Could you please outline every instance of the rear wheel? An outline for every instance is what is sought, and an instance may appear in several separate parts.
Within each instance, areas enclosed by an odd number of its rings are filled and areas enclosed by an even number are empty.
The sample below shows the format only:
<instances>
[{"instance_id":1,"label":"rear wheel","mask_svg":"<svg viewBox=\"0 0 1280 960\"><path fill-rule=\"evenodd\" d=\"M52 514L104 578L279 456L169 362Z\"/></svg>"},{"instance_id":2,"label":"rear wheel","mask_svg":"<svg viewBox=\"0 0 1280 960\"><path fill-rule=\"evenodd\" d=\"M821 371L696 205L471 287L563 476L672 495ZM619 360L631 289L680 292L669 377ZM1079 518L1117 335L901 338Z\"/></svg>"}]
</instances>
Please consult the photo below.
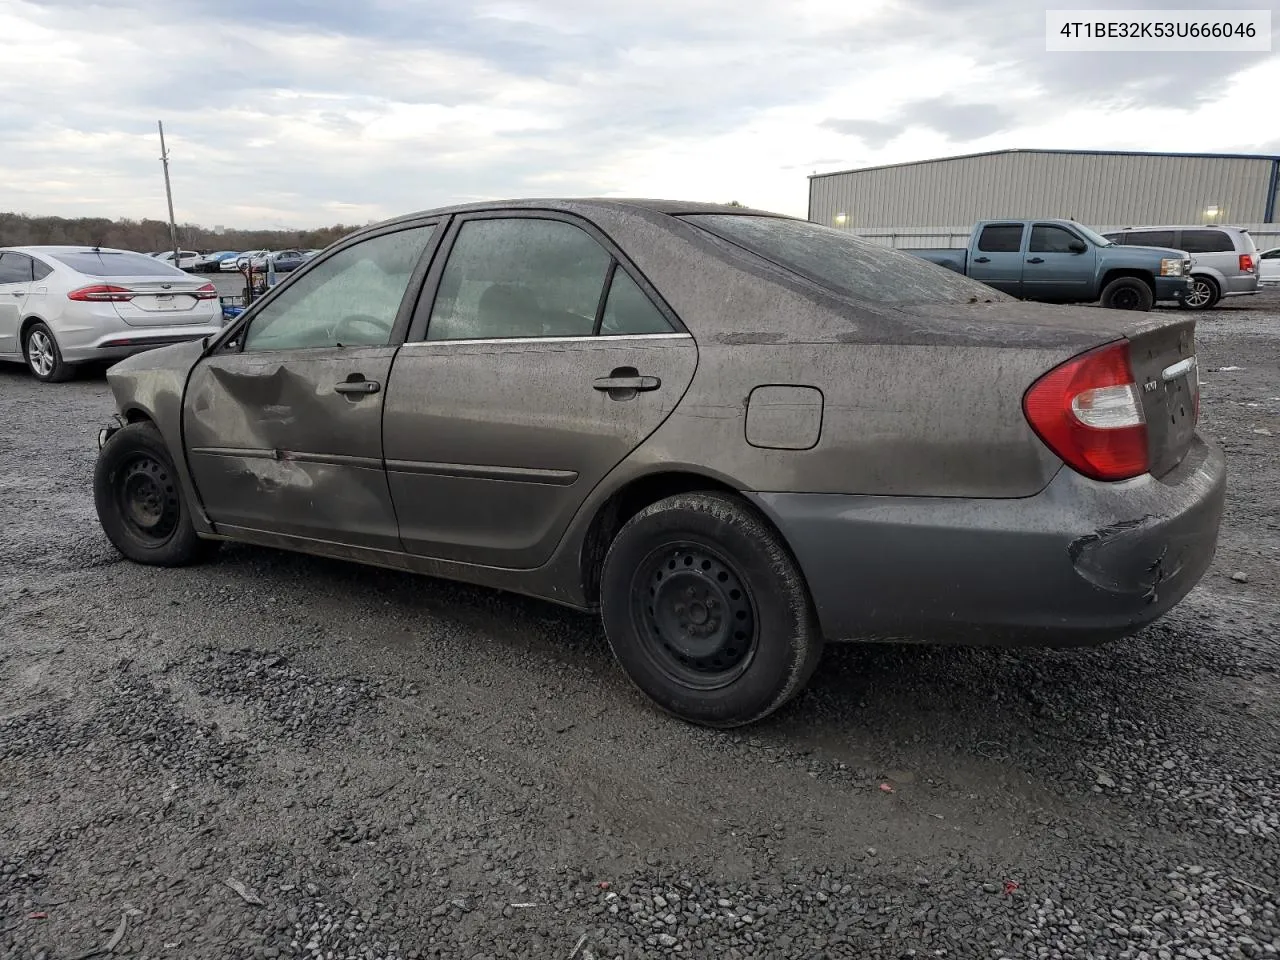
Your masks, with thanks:
<instances>
[{"instance_id":1,"label":"rear wheel","mask_svg":"<svg viewBox=\"0 0 1280 960\"><path fill-rule=\"evenodd\" d=\"M1119 277L1106 285L1101 296L1101 305L1106 308L1127 310L1150 311L1154 304L1154 294L1151 288L1141 279L1134 277Z\"/></svg>"},{"instance_id":2,"label":"rear wheel","mask_svg":"<svg viewBox=\"0 0 1280 960\"><path fill-rule=\"evenodd\" d=\"M71 379L75 373L75 368L64 361L57 341L51 329L42 320L32 324L25 334L23 347L28 369L35 378L44 382L63 382Z\"/></svg>"},{"instance_id":3,"label":"rear wheel","mask_svg":"<svg viewBox=\"0 0 1280 960\"><path fill-rule=\"evenodd\" d=\"M123 427L109 439L99 454L94 477L95 503L100 522L109 540L127 558L140 563L165 566L179 566L193 563L212 553L219 544L198 537L191 522L190 510L183 497L177 474L165 443L157 428L152 423L140 422Z\"/></svg>"},{"instance_id":4,"label":"rear wheel","mask_svg":"<svg viewBox=\"0 0 1280 960\"><path fill-rule=\"evenodd\" d=\"M1202 310L1211 309L1221 298L1219 288L1212 278L1199 275L1193 275L1190 288L1180 306L1185 309L1196 310Z\"/></svg>"},{"instance_id":5,"label":"rear wheel","mask_svg":"<svg viewBox=\"0 0 1280 960\"><path fill-rule=\"evenodd\" d=\"M693 493L670 497L649 506L626 523L609 548L601 575L601 612L611 649L630 679L663 709L690 722L725 728L746 724L772 713L797 694L810 679L824 646L802 576L780 537L746 504L723 494Z\"/></svg>"}]
</instances>

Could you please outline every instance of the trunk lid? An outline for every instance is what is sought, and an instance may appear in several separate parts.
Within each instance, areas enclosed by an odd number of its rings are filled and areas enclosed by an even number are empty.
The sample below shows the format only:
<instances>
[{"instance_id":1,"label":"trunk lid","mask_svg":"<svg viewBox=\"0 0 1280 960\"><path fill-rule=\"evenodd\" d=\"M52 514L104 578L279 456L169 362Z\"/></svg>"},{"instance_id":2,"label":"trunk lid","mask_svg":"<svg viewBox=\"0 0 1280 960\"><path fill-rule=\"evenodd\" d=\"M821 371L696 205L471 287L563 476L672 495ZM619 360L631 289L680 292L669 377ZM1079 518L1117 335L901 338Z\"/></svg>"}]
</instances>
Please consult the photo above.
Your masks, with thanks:
<instances>
[{"instance_id":1,"label":"trunk lid","mask_svg":"<svg viewBox=\"0 0 1280 960\"><path fill-rule=\"evenodd\" d=\"M1141 398L1147 429L1151 475L1160 477L1179 464L1190 447L1198 420L1199 379L1195 340L1195 320L1187 318L1130 336L1130 361Z\"/></svg>"},{"instance_id":2,"label":"trunk lid","mask_svg":"<svg viewBox=\"0 0 1280 960\"><path fill-rule=\"evenodd\" d=\"M221 312L216 292L210 297L206 292L201 296L201 289L209 284L196 279L167 277L114 277L110 279L111 285L127 290L131 295L128 299L113 300L113 305L121 319L130 326L175 326L207 323Z\"/></svg>"}]
</instances>

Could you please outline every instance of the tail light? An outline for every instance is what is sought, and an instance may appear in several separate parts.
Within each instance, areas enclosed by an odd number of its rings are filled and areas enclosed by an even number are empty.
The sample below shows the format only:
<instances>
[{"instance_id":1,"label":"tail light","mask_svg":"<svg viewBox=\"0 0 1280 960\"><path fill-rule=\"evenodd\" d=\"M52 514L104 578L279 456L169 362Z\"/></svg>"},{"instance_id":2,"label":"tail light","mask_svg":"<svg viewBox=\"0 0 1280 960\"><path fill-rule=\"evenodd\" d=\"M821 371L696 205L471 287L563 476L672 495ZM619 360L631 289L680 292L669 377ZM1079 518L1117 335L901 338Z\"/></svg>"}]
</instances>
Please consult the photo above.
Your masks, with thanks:
<instances>
[{"instance_id":1,"label":"tail light","mask_svg":"<svg viewBox=\"0 0 1280 960\"><path fill-rule=\"evenodd\" d=\"M205 284L194 293L195 298L199 300L210 300L218 298L218 293L214 284L211 282Z\"/></svg>"},{"instance_id":2,"label":"tail light","mask_svg":"<svg viewBox=\"0 0 1280 960\"><path fill-rule=\"evenodd\" d=\"M134 292L122 287L106 284L99 284L79 288L69 292L67 295L69 300L85 302L125 302L130 300L135 296Z\"/></svg>"},{"instance_id":3,"label":"tail light","mask_svg":"<svg viewBox=\"0 0 1280 960\"><path fill-rule=\"evenodd\" d=\"M1132 372L1127 341L1118 341L1073 357L1035 381L1023 398L1023 412L1042 441L1071 468L1092 479L1117 482L1140 475L1149 469L1148 438L1140 391Z\"/></svg>"},{"instance_id":4,"label":"tail light","mask_svg":"<svg viewBox=\"0 0 1280 960\"><path fill-rule=\"evenodd\" d=\"M1253 272L1256 266L1254 257L1250 254L1239 254L1239 269L1243 272Z\"/></svg>"}]
</instances>

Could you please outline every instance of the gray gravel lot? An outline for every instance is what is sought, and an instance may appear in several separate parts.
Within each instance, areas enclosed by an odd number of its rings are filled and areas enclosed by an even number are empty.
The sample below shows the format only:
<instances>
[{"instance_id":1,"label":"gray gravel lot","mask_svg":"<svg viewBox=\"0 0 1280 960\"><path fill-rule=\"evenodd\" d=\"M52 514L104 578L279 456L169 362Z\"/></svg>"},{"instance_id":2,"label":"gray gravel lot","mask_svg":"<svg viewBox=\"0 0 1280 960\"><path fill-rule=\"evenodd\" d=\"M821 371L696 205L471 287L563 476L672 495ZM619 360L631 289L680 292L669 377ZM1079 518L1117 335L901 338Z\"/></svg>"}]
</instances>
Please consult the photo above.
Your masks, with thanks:
<instances>
[{"instance_id":1,"label":"gray gravel lot","mask_svg":"<svg viewBox=\"0 0 1280 960\"><path fill-rule=\"evenodd\" d=\"M1167 618L1132 640L1084 652L845 647L830 649L809 692L767 722L734 735L695 729L655 713L617 672L594 622L552 606L447 583L253 548L231 547L203 568L158 571L119 561L97 526L90 490L96 431L112 409L102 376L42 387L14 366L0 371L0 958L71 958L110 955L185 958L647 957L1256 958L1280 954L1280 293L1210 313L1200 322L1204 429L1227 446L1232 478L1219 558L1203 584Z\"/></svg>"}]
</instances>

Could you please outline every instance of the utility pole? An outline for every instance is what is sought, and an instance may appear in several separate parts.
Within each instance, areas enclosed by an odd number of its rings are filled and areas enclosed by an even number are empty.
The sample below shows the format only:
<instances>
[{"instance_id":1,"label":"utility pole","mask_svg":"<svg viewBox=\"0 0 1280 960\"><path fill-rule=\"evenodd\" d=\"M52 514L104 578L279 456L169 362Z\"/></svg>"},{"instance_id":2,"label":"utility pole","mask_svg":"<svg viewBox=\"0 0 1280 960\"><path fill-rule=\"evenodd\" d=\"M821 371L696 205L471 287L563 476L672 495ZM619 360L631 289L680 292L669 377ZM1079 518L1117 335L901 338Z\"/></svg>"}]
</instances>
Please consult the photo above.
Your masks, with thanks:
<instances>
[{"instance_id":1,"label":"utility pole","mask_svg":"<svg viewBox=\"0 0 1280 960\"><path fill-rule=\"evenodd\" d=\"M162 151L162 159L168 207L170 234L173 256L172 266L178 269L180 265L180 257L169 172L168 153L165 145L162 121L158 121L158 125Z\"/></svg>"}]
</instances>

